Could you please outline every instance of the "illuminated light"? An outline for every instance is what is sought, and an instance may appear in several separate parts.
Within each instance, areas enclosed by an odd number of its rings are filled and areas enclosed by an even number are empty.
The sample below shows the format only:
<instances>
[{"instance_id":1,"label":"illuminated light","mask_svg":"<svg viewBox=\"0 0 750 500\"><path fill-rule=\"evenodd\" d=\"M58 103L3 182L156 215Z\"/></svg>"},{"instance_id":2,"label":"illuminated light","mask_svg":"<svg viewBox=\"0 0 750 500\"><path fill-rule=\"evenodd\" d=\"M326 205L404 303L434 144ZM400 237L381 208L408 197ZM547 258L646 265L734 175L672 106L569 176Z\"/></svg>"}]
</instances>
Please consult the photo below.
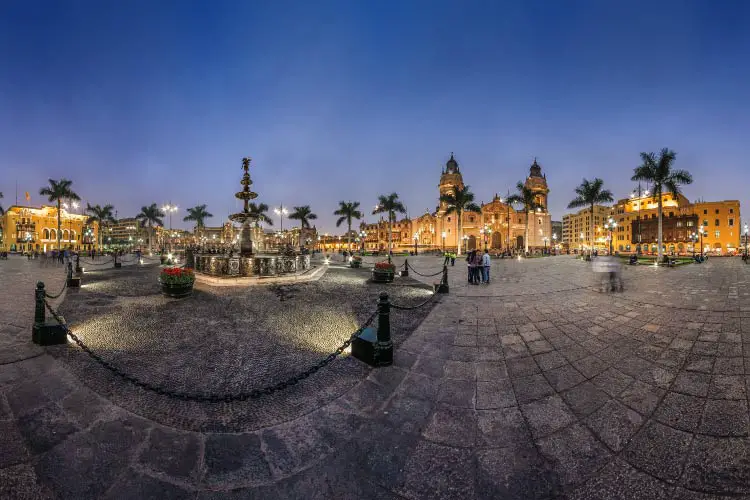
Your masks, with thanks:
<instances>
[{"instance_id":1,"label":"illuminated light","mask_svg":"<svg viewBox=\"0 0 750 500\"><path fill-rule=\"evenodd\" d=\"M521 261L521 257L522 256L518 255L517 260L520 261Z\"/></svg>"},{"instance_id":2,"label":"illuminated light","mask_svg":"<svg viewBox=\"0 0 750 500\"><path fill-rule=\"evenodd\" d=\"M324 260L324 264L326 265L330 264L330 262L329 258L325 258Z\"/></svg>"}]
</instances>

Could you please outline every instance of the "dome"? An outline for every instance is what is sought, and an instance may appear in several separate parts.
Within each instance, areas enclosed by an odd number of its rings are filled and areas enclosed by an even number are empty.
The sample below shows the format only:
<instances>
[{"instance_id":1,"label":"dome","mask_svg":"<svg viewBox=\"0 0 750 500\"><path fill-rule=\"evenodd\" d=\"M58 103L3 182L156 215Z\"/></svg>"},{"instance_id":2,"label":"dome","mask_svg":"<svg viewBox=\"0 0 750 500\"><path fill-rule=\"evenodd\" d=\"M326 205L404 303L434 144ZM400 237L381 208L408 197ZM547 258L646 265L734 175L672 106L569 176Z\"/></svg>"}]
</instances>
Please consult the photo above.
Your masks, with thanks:
<instances>
[{"instance_id":1,"label":"dome","mask_svg":"<svg viewBox=\"0 0 750 500\"><path fill-rule=\"evenodd\" d=\"M455 173L459 172L459 167L457 162L454 157L454 153L451 153L451 158L447 161L446 166L446 173Z\"/></svg>"}]
</instances>

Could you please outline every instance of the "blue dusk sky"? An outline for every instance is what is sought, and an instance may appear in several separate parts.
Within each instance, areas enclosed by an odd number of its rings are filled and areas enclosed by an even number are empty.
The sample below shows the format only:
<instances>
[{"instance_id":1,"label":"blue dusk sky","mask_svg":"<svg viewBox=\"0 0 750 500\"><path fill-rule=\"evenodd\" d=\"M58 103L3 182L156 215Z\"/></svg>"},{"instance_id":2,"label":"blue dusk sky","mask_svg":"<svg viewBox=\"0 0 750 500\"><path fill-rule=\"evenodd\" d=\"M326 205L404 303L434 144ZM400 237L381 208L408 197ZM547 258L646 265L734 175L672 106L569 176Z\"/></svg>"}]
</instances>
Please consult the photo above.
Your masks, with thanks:
<instances>
[{"instance_id":1,"label":"blue dusk sky","mask_svg":"<svg viewBox=\"0 0 750 500\"><path fill-rule=\"evenodd\" d=\"M143 204L172 202L181 208L173 226L183 227L184 208L206 202L215 226L238 208L233 195L240 187L241 157L253 157L252 179L260 200L270 205L310 205L318 215L318 230L336 232L333 213L339 200L360 200L369 220L378 194L397 191L413 216L436 208L438 176L453 150L478 201L489 202L495 192L504 193L525 177L535 156L550 182L550 211L559 221L582 178L600 176L619 199L635 187L630 178L642 151L656 151L666 146L677 151L677 166L693 173L695 182L684 190L689 199L740 199L744 210L750 210L748 155L750 81L750 1L439 1L190 1L186 0L80 1L7 0L0 3L0 186L6 207L29 191L35 204L42 203L38 191L48 178L69 177L83 199L93 204L113 203L120 217L135 215Z\"/></svg>"}]
</instances>

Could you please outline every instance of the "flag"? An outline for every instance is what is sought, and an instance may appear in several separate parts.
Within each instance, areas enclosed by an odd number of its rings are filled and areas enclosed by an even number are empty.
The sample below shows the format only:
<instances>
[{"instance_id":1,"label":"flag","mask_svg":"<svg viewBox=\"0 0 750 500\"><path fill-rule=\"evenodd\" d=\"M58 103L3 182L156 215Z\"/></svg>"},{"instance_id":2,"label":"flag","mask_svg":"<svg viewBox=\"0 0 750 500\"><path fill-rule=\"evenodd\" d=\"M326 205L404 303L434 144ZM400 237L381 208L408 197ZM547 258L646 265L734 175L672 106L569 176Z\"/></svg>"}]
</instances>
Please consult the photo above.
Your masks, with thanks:
<instances>
[{"instance_id":1,"label":"flag","mask_svg":"<svg viewBox=\"0 0 750 500\"><path fill-rule=\"evenodd\" d=\"M30 201L30 196L29 192L25 192L25 197L26 201Z\"/></svg>"}]
</instances>

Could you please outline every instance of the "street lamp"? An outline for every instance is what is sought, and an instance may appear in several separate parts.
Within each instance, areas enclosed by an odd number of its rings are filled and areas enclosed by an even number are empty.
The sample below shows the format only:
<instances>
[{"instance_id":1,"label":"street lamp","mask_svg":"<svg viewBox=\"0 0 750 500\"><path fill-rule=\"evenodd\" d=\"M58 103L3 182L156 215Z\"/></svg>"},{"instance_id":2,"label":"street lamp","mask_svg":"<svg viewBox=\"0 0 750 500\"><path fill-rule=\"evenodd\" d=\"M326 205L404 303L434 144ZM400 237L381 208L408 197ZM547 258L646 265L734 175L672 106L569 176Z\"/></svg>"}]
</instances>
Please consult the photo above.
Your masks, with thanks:
<instances>
[{"instance_id":1,"label":"street lamp","mask_svg":"<svg viewBox=\"0 0 750 500\"><path fill-rule=\"evenodd\" d=\"M418 255L418 242L419 236L418 232L415 232L413 236L414 244L414 255Z\"/></svg>"},{"instance_id":2,"label":"street lamp","mask_svg":"<svg viewBox=\"0 0 750 500\"><path fill-rule=\"evenodd\" d=\"M280 216L280 231L283 236L283 221L284 215L285 215L289 214L287 208L283 206L283 203L281 206L274 208L274 212L275 214Z\"/></svg>"},{"instance_id":3,"label":"street lamp","mask_svg":"<svg viewBox=\"0 0 750 500\"><path fill-rule=\"evenodd\" d=\"M582 258L583 256L583 248L584 234L582 231L580 234L580 247L579 252L581 256Z\"/></svg>"},{"instance_id":4,"label":"street lamp","mask_svg":"<svg viewBox=\"0 0 750 500\"><path fill-rule=\"evenodd\" d=\"M609 231L609 255L613 255L613 232L617 226L615 220L610 217L606 223L604 224L604 228Z\"/></svg>"},{"instance_id":5,"label":"street lamp","mask_svg":"<svg viewBox=\"0 0 750 500\"><path fill-rule=\"evenodd\" d=\"M555 249L555 255L557 255L557 242L556 244L557 238L557 234L555 233L554 232L552 236L553 242L553 246Z\"/></svg>"},{"instance_id":6,"label":"street lamp","mask_svg":"<svg viewBox=\"0 0 750 500\"><path fill-rule=\"evenodd\" d=\"M446 233L444 230L442 233L442 250L444 254L445 252L445 245Z\"/></svg>"},{"instance_id":7,"label":"street lamp","mask_svg":"<svg viewBox=\"0 0 750 500\"><path fill-rule=\"evenodd\" d=\"M695 249L694 247L695 245L698 241L698 235L694 230L691 235L692 247L692 256L695 257Z\"/></svg>"},{"instance_id":8,"label":"street lamp","mask_svg":"<svg viewBox=\"0 0 750 500\"><path fill-rule=\"evenodd\" d=\"M170 202L163 206L162 210L169 215L169 222L170 240L169 244L170 248L169 247L170 254L172 251L172 242L171 238L172 226L172 222L171 218L173 213L175 213L178 209L177 205L172 205L170 200Z\"/></svg>"},{"instance_id":9,"label":"street lamp","mask_svg":"<svg viewBox=\"0 0 750 500\"><path fill-rule=\"evenodd\" d=\"M547 253L547 243L549 239L546 235L542 238L544 246L543 255L546 255Z\"/></svg>"},{"instance_id":10,"label":"street lamp","mask_svg":"<svg viewBox=\"0 0 750 500\"><path fill-rule=\"evenodd\" d=\"M464 248L467 253L468 253L468 244L469 236L467 235L463 235L462 237L464 244Z\"/></svg>"},{"instance_id":11,"label":"street lamp","mask_svg":"<svg viewBox=\"0 0 750 500\"><path fill-rule=\"evenodd\" d=\"M365 251L365 242L367 234L363 229L359 234L361 241L361 250L363 254Z\"/></svg>"}]
</instances>

